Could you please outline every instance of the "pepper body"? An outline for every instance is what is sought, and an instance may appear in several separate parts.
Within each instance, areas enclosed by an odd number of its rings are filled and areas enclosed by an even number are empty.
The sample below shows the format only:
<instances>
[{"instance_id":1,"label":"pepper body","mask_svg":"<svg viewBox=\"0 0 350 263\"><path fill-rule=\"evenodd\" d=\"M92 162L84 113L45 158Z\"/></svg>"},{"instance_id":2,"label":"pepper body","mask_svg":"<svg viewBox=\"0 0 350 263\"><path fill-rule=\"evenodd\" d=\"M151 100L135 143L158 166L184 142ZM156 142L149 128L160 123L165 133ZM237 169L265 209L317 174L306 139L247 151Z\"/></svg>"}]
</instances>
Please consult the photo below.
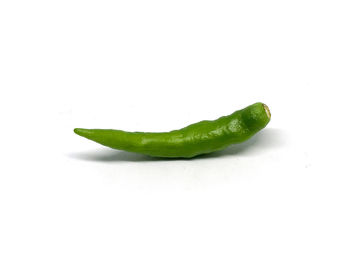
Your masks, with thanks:
<instances>
[{"instance_id":1,"label":"pepper body","mask_svg":"<svg viewBox=\"0 0 350 263\"><path fill-rule=\"evenodd\" d=\"M79 135L108 147L115 149L139 153L151 156L159 157L178 158L178 157L189 158L199 155L216 151L223 149L232 144L240 143L248 139L266 126L270 120L270 113L268 107L262 103L256 103L241 110L215 120L207 120L192 124L181 129L168 132L129 132L120 130L102 129L85 129L77 128L73 131Z\"/></svg>"}]
</instances>

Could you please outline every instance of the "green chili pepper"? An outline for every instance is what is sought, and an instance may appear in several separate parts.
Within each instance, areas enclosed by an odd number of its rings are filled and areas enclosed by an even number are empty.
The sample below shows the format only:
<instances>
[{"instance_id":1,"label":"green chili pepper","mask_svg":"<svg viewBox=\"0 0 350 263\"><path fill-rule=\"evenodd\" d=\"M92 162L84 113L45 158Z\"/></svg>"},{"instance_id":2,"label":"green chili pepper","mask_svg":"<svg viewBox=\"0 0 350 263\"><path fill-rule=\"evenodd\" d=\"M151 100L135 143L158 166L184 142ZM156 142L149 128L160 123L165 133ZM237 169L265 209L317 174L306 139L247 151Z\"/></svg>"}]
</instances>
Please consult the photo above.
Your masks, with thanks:
<instances>
[{"instance_id":1,"label":"green chili pepper","mask_svg":"<svg viewBox=\"0 0 350 263\"><path fill-rule=\"evenodd\" d=\"M248 139L266 126L270 120L271 115L267 106L262 103L256 103L241 110L235 112L230 115L224 116L212 121L205 120L188 126L181 129L168 132L128 132L120 130L102 129L85 129L77 128L73 131L79 135L111 148L153 156L174 158L179 157L190 158L198 155L217 151L223 149L232 144L240 143Z\"/></svg>"}]
</instances>

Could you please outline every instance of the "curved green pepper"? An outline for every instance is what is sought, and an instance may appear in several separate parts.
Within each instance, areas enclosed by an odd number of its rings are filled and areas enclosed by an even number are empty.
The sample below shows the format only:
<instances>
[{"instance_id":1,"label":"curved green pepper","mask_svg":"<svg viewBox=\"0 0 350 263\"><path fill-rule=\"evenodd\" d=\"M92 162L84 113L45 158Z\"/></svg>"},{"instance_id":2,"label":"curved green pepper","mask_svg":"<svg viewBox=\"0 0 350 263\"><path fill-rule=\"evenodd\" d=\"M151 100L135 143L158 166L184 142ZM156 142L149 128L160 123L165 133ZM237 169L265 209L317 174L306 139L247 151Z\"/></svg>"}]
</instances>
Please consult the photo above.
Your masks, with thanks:
<instances>
[{"instance_id":1,"label":"curved green pepper","mask_svg":"<svg viewBox=\"0 0 350 263\"><path fill-rule=\"evenodd\" d=\"M188 126L181 129L168 132L128 132L120 130L102 129L85 129L77 128L73 131L79 135L111 148L153 156L174 158L179 157L190 158L198 155L217 151L223 149L232 144L240 143L248 139L266 126L270 120L271 115L267 106L262 103L256 103L241 110L236 111L230 115L224 116L212 121L205 120Z\"/></svg>"}]
</instances>

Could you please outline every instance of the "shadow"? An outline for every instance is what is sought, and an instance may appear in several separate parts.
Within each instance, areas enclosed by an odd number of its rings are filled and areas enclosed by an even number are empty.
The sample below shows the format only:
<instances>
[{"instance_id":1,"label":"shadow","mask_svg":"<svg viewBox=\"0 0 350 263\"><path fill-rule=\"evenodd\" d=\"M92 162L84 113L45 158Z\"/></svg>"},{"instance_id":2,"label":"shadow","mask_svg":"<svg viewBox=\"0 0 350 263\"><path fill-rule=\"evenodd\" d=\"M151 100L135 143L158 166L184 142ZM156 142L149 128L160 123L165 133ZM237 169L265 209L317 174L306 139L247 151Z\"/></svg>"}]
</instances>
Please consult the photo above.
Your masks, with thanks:
<instances>
[{"instance_id":1,"label":"shadow","mask_svg":"<svg viewBox=\"0 0 350 263\"><path fill-rule=\"evenodd\" d=\"M286 144L286 134L282 130L270 128L272 129L266 129L260 132L245 142L231 146L223 150L207 154L200 155L193 158L167 158L146 156L146 155L104 148L98 151L74 153L68 154L68 157L80 160L100 162L145 162L166 161L170 162L179 161L191 161L195 160L221 158L225 156L229 156L238 155L243 156L259 154L264 151L279 148Z\"/></svg>"}]
</instances>

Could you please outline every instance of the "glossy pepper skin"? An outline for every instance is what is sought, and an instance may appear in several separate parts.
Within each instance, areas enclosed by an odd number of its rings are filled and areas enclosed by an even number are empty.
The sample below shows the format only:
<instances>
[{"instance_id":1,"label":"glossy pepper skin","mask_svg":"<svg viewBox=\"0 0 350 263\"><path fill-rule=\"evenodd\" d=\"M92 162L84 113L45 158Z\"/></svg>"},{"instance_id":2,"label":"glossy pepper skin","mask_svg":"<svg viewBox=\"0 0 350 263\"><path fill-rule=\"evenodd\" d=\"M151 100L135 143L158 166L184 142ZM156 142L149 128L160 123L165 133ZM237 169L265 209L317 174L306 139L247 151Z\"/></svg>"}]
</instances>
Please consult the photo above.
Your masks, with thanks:
<instances>
[{"instance_id":1,"label":"glossy pepper skin","mask_svg":"<svg viewBox=\"0 0 350 263\"><path fill-rule=\"evenodd\" d=\"M216 151L223 149L232 144L240 143L248 139L266 126L270 120L271 115L268 107L264 104L259 102L237 111L231 114L212 121L206 120L192 124L181 129L168 132L128 132L120 130L102 129L85 129L77 128L73 131L79 135L108 147L120 150L139 153L151 156L159 157L178 158L190 158L199 155Z\"/></svg>"}]
</instances>

